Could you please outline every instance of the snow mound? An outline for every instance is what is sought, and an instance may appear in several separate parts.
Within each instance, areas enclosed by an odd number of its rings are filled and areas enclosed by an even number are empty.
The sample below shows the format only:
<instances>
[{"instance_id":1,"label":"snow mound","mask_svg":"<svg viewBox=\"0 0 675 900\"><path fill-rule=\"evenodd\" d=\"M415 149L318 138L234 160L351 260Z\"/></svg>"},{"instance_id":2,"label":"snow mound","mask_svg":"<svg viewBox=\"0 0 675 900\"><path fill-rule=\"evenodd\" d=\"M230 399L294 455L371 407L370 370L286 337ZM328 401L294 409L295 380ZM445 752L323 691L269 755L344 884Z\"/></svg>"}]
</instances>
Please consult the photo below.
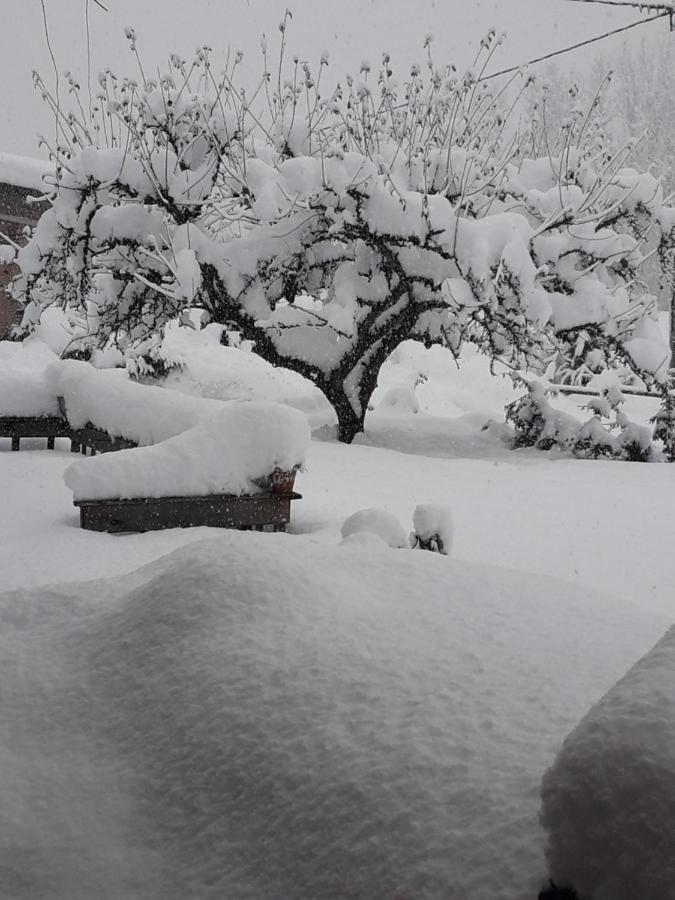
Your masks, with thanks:
<instances>
[{"instance_id":1,"label":"snow mound","mask_svg":"<svg viewBox=\"0 0 675 900\"><path fill-rule=\"evenodd\" d=\"M552 768L546 773L542 786L542 821L549 834L547 855L554 880L573 884L581 896L601 900L635 900L639 898L675 898L675 839L672 832L675 819L675 626L597 703L566 740Z\"/></svg>"},{"instance_id":2,"label":"snow mound","mask_svg":"<svg viewBox=\"0 0 675 900\"><path fill-rule=\"evenodd\" d=\"M38 341L13 342L9 341L0 341L0 416L55 416L59 414L56 398L51 381L47 374L47 368L57 359L46 345Z\"/></svg>"},{"instance_id":3,"label":"snow mound","mask_svg":"<svg viewBox=\"0 0 675 900\"><path fill-rule=\"evenodd\" d=\"M402 553L349 546L327 548L306 537L228 532L214 540L193 543L124 578L0 594L0 895L15 900L87 900L100 896L141 900L264 900L392 899L439 900L533 900L544 879L543 839L537 822L538 784L557 743L579 715L652 640L664 621L587 590L550 579L449 560L427 553Z\"/></svg>"},{"instance_id":4,"label":"snow mound","mask_svg":"<svg viewBox=\"0 0 675 900\"><path fill-rule=\"evenodd\" d=\"M217 404L218 409L195 427L155 445L125 450L82 460L71 465L64 473L64 481L73 492L75 500L175 496L194 496L222 493L234 494L255 493L261 490L253 481L269 475L276 469L289 471L303 464L311 433L306 418L300 411L271 402L231 401ZM163 394L170 393L159 389L153 389Z\"/></svg>"},{"instance_id":5,"label":"snow mound","mask_svg":"<svg viewBox=\"0 0 675 900\"><path fill-rule=\"evenodd\" d=\"M162 346L162 354L170 362L177 363L179 367L169 373L164 383L165 387L180 392L220 400L270 400L296 408L305 413L313 431L336 424L337 418L327 399L315 385L300 375L287 369L273 366L255 353L242 349L221 344L222 326L211 324L200 330L179 326L174 323L168 327Z\"/></svg>"},{"instance_id":6,"label":"snow mound","mask_svg":"<svg viewBox=\"0 0 675 900\"><path fill-rule=\"evenodd\" d=\"M434 549L445 555L449 555L451 551L454 532L454 528L451 511L447 505L425 503L417 505L413 515L413 524L414 532L411 536L418 545L425 549Z\"/></svg>"},{"instance_id":7,"label":"snow mound","mask_svg":"<svg viewBox=\"0 0 675 900\"><path fill-rule=\"evenodd\" d=\"M344 522L341 528L341 534L344 541L356 534L374 534L392 548L405 548L409 547L407 536L401 524L397 518L385 510L379 509L363 509L349 516Z\"/></svg>"}]
</instances>

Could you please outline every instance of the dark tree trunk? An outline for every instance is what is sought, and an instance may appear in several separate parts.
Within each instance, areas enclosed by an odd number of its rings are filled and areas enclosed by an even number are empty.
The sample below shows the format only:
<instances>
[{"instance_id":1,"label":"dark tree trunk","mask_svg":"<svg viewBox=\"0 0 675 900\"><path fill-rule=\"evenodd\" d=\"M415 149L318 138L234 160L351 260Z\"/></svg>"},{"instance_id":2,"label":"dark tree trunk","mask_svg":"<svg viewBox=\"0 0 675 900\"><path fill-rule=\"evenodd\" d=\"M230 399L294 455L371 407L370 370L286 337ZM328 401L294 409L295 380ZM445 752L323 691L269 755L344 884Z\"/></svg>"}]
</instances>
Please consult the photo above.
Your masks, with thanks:
<instances>
[{"instance_id":1,"label":"dark tree trunk","mask_svg":"<svg viewBox=\"0 0 675 900\"><path fill-rule=\"evenodd\" d=\"M355 412L345 392L342 379L337 376L325 382L317 384L335 410L338 420L338 441L345 443L351 443L356 435L362 432L364 427L366 404L362 404L363 413L359 414Z\"/></svg>"}]
</instances>

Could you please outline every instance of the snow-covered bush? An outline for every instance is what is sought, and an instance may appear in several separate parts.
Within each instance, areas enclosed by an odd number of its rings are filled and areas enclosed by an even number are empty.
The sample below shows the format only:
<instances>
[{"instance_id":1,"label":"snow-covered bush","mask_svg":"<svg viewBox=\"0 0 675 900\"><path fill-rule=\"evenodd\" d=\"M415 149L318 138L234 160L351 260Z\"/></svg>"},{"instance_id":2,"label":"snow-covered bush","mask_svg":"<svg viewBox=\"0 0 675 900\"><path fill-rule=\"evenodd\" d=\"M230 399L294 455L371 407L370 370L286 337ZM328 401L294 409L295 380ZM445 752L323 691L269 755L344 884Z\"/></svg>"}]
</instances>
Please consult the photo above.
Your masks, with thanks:
<instances>
[{"instance_id":1,"label":"snow-covered bush","mask_svg":"<svg viewBox=\"0 0 675 900\"><path fill-rule=\"evenodd\" d=\"M555 408L548 398L556 394L556 386L534 378L528 380L517 376L516 381L521 383L528 389L525 395L507 406L506 419L514 428L512 443L514 448L535 447L542 450L559 449L580 458L596 459L602 457L645 462L658 458L650 429L632 422L622 408L624 398L617 383L603 387L598 397L590 397L585 408L594 414L583 422L570 414ZM653 438L662 438L656 432Z\"/></svg>"},{"instance_id":2,"label":"snow-covered bush","mask_svg":"<svg viewBox=\"0 0 675 900\"><path fill-rule=\"evenodd\" d=\"M452 516L450 509L446 506L437 504L425 503L416 506L413 516L413 531L410 536L410 543L412 547L440 553L444 555L450 555L454 531Z\"/></svg>"},{"instance_id":3,"label":"snow-covered bush","mask_svg":"<svg viewBox=\"0 0 675 900\"><path fill-rule=\"evenodd\" d=\"M661 387L662 400L661 407L652 420L654 427L654 439L662 442L664 456L670 462L675 462L675 393L667 385Z\"/></svg>"},{"instance_id":4,"label":"snow-covered bush","mask_svg":"<svg viewBox=\"0 0 675 900\"><path fill-rule=\"evenodd\" d=\"M574 885L582 898L621 900L672 897L675 880L675 850L671 823L675 814L675 698L673 671L675 664L675 629L671 629L658 644L631 669L626 676L599 701L565 741L555 762L542 782L542 822L548 833L547 855L553 878Z\"/></svg>"},{"instance_id":5,"label":"snow-covered bush","mask_svg":"<svg viewBox=\"0 0 675 900\"><path fill-rule=\"evenodd\" d=\"M77 310L94 340L129 346L159 335L171 319L190 320L190 309L239 333L266 361L298 371L321 389L337 411L340 439L351 440L361 429L379 369L399 343L409 337L444 343L456 354L467 340L516 365L543 366L561 338L570 346L590 329L594 336L593 353L623 354L648 377L662 378L667 349L648 321L651 307L635 285L635 273L644 256L641 238L621 229L619 221L637 215L669 242L675 218L653 177L587 157L570 145L559 157L526 158L517 138L506 139L506 112L480 75L500 42L492 31L484 40L475 67L463 74L435 64L427 42L427 64L399 83L387 54L376 74L364 63L358 78L349 77L325 96L320 86L328 61L324 55L315 75L306 63L284 61L287 18L281 24L282 56L273 67L263 42L263 76L254 96L239 89L237 54L219 76L206 47L189 63L175 56L158 80L101 75L92 120L54 106L62 139L52 150L56 166L51 209L44 214L29 245L20 251L15 295L25 303L24 330L36 325L44 308L55 304Z\"/></svg>"},{"instance_id":6,"label":"snow-covered bush","mask_svg":"<svg viewBox=\"0 0 675 900\"><path fill-rule=\"evenodd\" d=\"M354 535L361 534L375 535L391 548L398 549L409 547L406 533L398 519L386 510L370 508L357 511L346 519L341 528L341 537L346 541Z\"/></svg>"}]
</instances>

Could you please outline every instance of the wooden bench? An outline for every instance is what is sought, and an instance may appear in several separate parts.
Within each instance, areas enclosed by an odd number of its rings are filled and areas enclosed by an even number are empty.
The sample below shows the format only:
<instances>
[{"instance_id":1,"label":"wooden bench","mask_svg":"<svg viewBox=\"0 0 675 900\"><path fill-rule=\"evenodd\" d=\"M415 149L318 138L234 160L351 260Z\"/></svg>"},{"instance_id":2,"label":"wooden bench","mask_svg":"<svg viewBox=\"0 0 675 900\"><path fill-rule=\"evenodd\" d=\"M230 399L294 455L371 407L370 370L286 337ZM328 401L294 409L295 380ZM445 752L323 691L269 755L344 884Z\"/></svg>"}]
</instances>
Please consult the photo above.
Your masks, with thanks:
<instances>
[{"instance_id":1,"label":"wooden bench","mask_svg":"<svg viewBox=\"0 0 675 900\"><path fill-rule=\"evenodd\" d=\"M95 427L91 423L87 423L83 428L70 430L71 444L71 452L80 452L85 456L88 448L92 456L98 453L113 452L118 450L135 448L139 445L135 442L121 437L113 436Z\"/></svg>"},{"instance_id":2,"label":"wooden bench","mask_svg":"<svg viewBox=\"0 0 675 900\"><path fill-rule=\"evenodd\" d=\"M66 419L56 416L2 416L0 420L0 437L11 438L13 451L19 451L21 438L47 438L47 449L54 449L54 442L56 437L71 438L71 429Z\"/></svg>"},{"instance_id":3,"label":"wooden bench","mask_svg":"<svg viewBox=\"0 0 675 900\"><path fill-rule=\"evenodd\" d=\"M284 531L290 519L290 505L292 500L301 498L300 494L293 492L279 493L265 492L259 494L243 495L215 494L206 496L89 500L73 501L80 512L80 526L84 529L111 533L130 532L143 532L170 528L203 526L233 528L244 530L262 530Z\"/></svg>"}]
</instances>

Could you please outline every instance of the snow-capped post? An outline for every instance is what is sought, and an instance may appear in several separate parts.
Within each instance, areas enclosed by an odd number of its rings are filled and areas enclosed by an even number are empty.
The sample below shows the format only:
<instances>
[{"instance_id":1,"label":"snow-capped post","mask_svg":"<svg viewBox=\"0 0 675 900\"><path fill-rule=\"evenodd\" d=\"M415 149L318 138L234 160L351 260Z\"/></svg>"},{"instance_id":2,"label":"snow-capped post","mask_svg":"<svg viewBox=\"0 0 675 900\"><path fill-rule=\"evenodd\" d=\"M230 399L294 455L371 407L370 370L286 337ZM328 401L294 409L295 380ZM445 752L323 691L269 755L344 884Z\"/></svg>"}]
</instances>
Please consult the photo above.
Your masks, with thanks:
<instances>
[{"instance_id":1,"label":"snow-capped post","mask_svg":"<svg viewBox=\"0 0 675 900\"><path fill-rule=\"evenodd\" d=\"M451 511L447 506L436 504L424 503L416 506L413 516L413 531L409 537L411 547L430 551L449 556L451 551L454 532L454 528Z\"/></svg>"},{"instance_id":2,"label":"snow-capped post","mask_svg":"<svg viewBox=\"0 0 675 900\"><path fill-rule=\"evenodd\" d=\"M572 135L558 158L527 159L522 143L505 130L508 114L481 76L502 40L491 30L482 42L474 67L461 75L451 66L437 67L426 39L427 60L399 84L387 53L376 73L366 61L358 74L325 94L320 86L329 59L323 54L316 72L296 57L285 62L287 18L283 19L280 63L271 65L265 40L262 45L263 72L258 89L248 95L238 83L241 54L234 54L220 77L205 46L190 63L174 55L158 80L147 78L139 60L138 80L102 73L91 118L56 105L38 77L35 81L57 116L60 141L52 150L55 168L51 209L44 214L29 245L19 253L15 294L25 305L23 329L29 332L46 306L58 305L81 317L83 333L99 344L151 347L168 322L201 310L202 321L226 324L270 363L294 370L317 384L337 411L340 440L349 441L361 430L380 367L400 342L410 337L444 344L456 355L467 340L515 366L544 367L557 346L574 348L576 366L627 351L637 366L657 376L663 355L652 314L655 305L638 290L634 275L644 256L641 236L625 231L626 216L666 231L675 220L654 179L623 167L625 160L596 159L581 151ZM532 79L516 72L524 92ZM136 58L136 34L127 31Z\"/></svg>"}]
</instances>

